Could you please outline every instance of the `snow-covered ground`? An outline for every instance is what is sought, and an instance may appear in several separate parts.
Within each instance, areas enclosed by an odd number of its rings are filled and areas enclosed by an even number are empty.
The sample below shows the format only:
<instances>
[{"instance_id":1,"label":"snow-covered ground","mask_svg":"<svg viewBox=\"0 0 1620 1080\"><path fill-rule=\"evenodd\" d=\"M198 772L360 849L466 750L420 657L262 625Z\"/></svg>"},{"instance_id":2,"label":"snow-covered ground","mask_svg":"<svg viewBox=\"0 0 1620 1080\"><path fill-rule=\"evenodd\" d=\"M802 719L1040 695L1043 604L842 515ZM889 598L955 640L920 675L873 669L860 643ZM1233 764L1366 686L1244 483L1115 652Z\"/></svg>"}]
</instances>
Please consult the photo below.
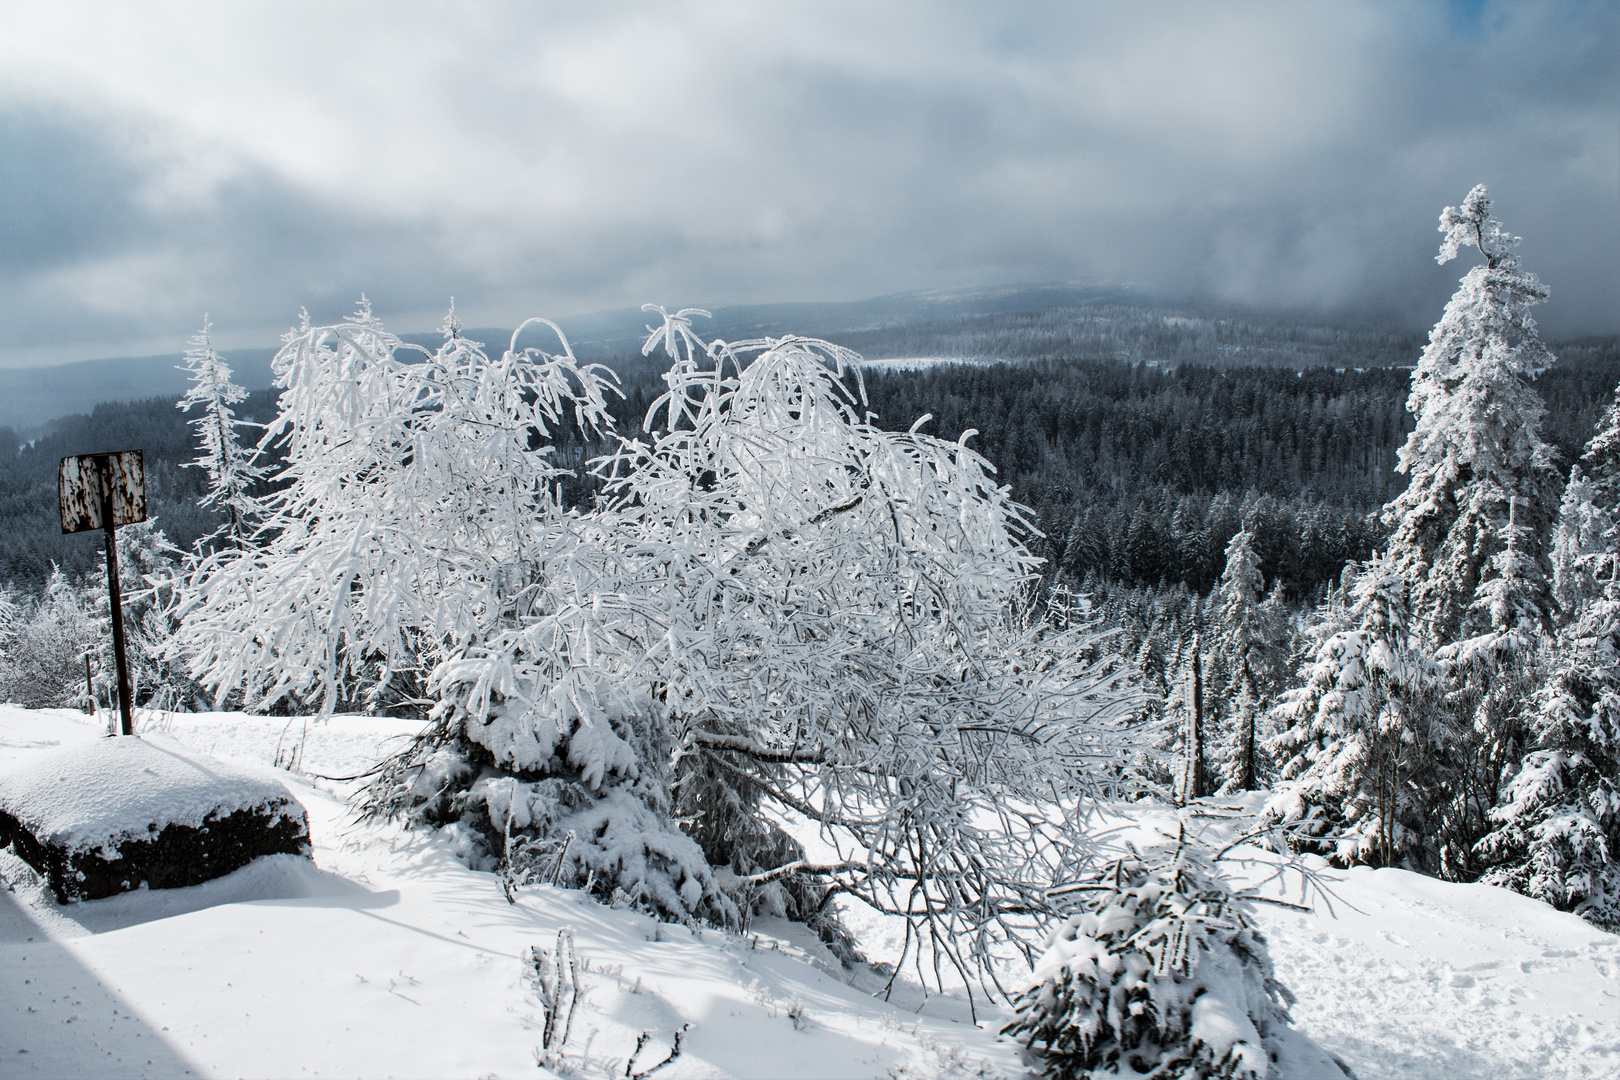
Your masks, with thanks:
<instances>
[{"instance_id":1,"label":"snow-covered ground","mask_svg":"<svg viewBox=\"0 0 1620 1080\"><path fill-rule=\"evenodd\" d=\"M641 1034L648 1035L632 1073L657 1065L684 1027L682 1054L655 1077L904 1077L1021 1075L1019 1056L993 1035L1002 1017L981 1012L976 1026L960 1000L908 989L889 1004L871 997L871 976L850 985L821 947L796 927L773 922L742 936L672 927L547 887L526 890L509 906L492 875L468 871L438 842L381 823L356 821L343 798L353 784L273 771L308 808L316 861L276 855L207 885L58 906L20 860L0 859L0 1075L535 1076L541 1012L525 977L529 948L553 946L559 928L572 929L582 964L583 997L557 1071L582 1076L621 1076ZM1359 1077L1612 1077L1620 1074L1620 939L1522 897L1484 886L1449 885L1398 871L1324 871L1334 896L1310 898L1310 913L1257 906L1282 980L1297 994L1296 1025L1352 1065ZM189 747L265 772L303 738L302 769L332 778L367 769L388 741L409 734L409 722L345 717L320 726L258 716L167 716L154 725ZM98 737L101 729L75 713L0 708L0 773L56 747ZM870 916L853 920L868 954L879 960L899 941L892 927ZM1169 827L1173 810L1132 812L1136 828ZM1236 821L1199 820L1217 835Z\"/></svg>"}]
</instances>

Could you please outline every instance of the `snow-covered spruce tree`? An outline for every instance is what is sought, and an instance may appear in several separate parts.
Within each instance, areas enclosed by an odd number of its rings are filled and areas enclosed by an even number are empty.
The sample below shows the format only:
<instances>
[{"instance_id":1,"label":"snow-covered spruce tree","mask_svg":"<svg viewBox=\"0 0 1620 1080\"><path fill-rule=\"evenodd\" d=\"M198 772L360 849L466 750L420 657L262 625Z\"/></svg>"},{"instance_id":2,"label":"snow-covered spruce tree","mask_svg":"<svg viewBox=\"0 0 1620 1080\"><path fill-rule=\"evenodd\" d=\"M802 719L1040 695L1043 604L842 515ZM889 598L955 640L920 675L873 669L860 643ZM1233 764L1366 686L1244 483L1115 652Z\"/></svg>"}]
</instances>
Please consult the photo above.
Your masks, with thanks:
<instances>
[{"instance_id":1,"label":"snow-covered spruce tree","mask_svg":"<svg viewBox=\"0 0 1620 1080\"><path fill-rule=\"evenodd\" d=\"M1485 626L1473 635L1439 649L1435 655L1445 674L1445 708L1462 737L1448 743L1442 768L1445 798L1437 815L1442 874L1454 880L1472 880L1480 870L1475 845L1491 828L1488 815L1500 798L1502 781L1517 770L1525 749L1531 704L1544 677L1541 653L1549 623L1550 591L1540 563L1524 553L1535 541L1510 512L1502 548L1489 560L1489 573L1478 587L1471 614Z\"/></svg>"},{"instance_id":2,"label":"snow-covered spruce tree","mask_svg":"<svg viewBox=\"0 0 1620 1080\"><path fill-rule=\"evenodd\" d=\"M1083 857L1079 823L1049 812L1051 801L1095 780L1095 760L1112 754L1110 725L1125 721L1138 698L1084 617L1062 626L1023 602L1036 562L1019 539L1028 526L984 461L961 442L880 429L868 420L854 355L825 342L800 338L704 343L682 312L666 316L647 344L671 354L668 391L648 412L648 440L629 440L601 468L616 525L630 545L648 619L646 687L659 703L678 747L679 811L694 836L735 874L737 895L785 882L851 891L883 910L909 915L934 959L969 969L1009 918L1032 918L1043 890ZM840 850L835 862L808 865L768 822L766 809L819 821Z\"/></svg>"},{"instance_id":3,"label":"snow-covered spruce tree","mask_svg":"<svg viewBox=\"0 0 1620 1080\"><path fill-rule=\"evenodd\" d=\"M1207 851L1184 838L1180 842L1122 856L1063 891L1078 907L1053 933L1034 970L1034 984L1014 997L1015 1018L1002 1030L1041 1055L1043 1076L1058 1080L1105 1076L1212 1077L1266 1080L1286 1038L1292 995L1277 981L1264 937L1253 925Z\"/></svg>"},{"instance_id":4,"label":"snow-covered spruce tree","mask_svg":"<svg viewBox=\"0 0 1620 1080\"><path fill-rule=\"evenodd\" d=\"M202 328L185 351L185 366L192 383L176 406L189 413L193 406L201 406L201 414L192 421L202 453L189 465L206 469L210 484L199 505L217 507L226 514L225 536L234 547L244 545L262 517L262 509L251 490L265 476L265 470L257 461L257 453L244 450L238 439L238 429L249 425L236 419L232 406L246 400L248 392L231 381L231 369L213 348L211 338L212 325L205 314Z\"/></svg>"},{"instance_id":5,"label":"snow-covered spruce tree","mask_svg":"<svg viewBox=\"0 0 1620 1080\"><path fill-rule=\"evenodd\" d=\"M1552 651L1552 674L1538 692L1529 725L1533 748L1490 815L1495 828L1475 849L1490 868L1483 880L1510 887L1612 929L1620 929L1620 553L1620 407L1617 403L1606 412L1584 458L1592 480L1577 466L1566 489L1555 538L1555 584L1563 616Z\"/></svg>"},{"instance_id":6,"label":"snow-covered spruce tree","mask_svg":"<svg viewBox=\"0 0 1620 1080\"><path fill-rule=\"evenodd\" d=\"M1281 674L1284 627L1280 617L1280 593L1267 598L1259 560L1253 549L1253 533L1247 529L1235 534L1227 546L1225 571L1212 599L1212 673L1217 677L1219 710L1214 727L1220 734L1214 749L1216 780L1222 791L1254 790L1261 785L1263 749L1257 731L1258 719Z\"/></svg>"},{"instance_id":7,"label":"snow-covered spruce tree","mask_svg":"<svg viewBox=\"0 0 1620 1080\"><path fill-rule=\"evenodd\" d=\"M1560 631L1552 677L1536 696L1530 723L1534 747L1489 815L1495 829L1478 842L1476 853L1488 868L1483 880L1515 889L1564 910L1571 910L1606 928L1620 931L1620 589L1611 582L1606 595L1588 603L1575 623Z\"/></svg>"},{"instance_id":8,"label":"snow-covered spruce tree","mask_svg":"<svg viewBox=\"0 0 1620 1080\"><path fill-rule=\"evenodd\" d=\"M1283 727L1267 748L1281 764L1278 783L1262 814L1262 820L1288 825L1294 845L1326 854L1342 865L1358 862L1431 869L1437 864L1430 819L1438 800L1434 774L1447 734L1435 705L1439 672L1417 645L1407 610L1405 579L1390 562L1375 555L1352 585L1350 617L1356 628L1338 631L1322 641L1306 671L1306 684L1287 692L1273 714Z\"/></svg>"},{"instance_id":9,"label":"snow-covered spruce tree","mask_svg":"<svg viewBox=\"0 0 1620 1080\"><path fill-rule=\"evenodd\" d=\"M1578 463L1573 468L1562 498L1549 555L1552 572L1552 587L1559 623L1572 622L1587 604L1602 595L1603 589L1600 577L1608 549L1605 537L1614 524L1607 512L1599 506L1595 489Z\"/></svg>"},{"instance_id":10,"label":"snow-covered spruce tree","mask_svg":"<svg viewBox=\"0 0 1620 1080\"><path fill-rule=\"evenodd\" d=\"M1542 543L1555 508L1559 481L1552 449L1539 434L1544 405L1529 383L1554 360L1540 340L1529 310L1549 294L1534 276L1521 270L1514 252L1519 242L1492 217L1484 185L1469 192L1461 207L1447 207L1440 219L1444 238L1437 261L1448 262L1465 246L1477 246L1486 261L1469 270L1445 309L1414 372L1408 407L1417 424L1399 454L1398 470L1411 476L1407 488L1383 510L1392 532L1385 558L1411 583L1411 610L1417 634L1433 648L1488 630L1490 617L1473 604L1480 584L1491 575L1491 558L1505 547L1510 514L1522 531L1521 557L1543 564Z\"/></svg>"},{"instance_id":11,"label":"snow-covered spruce tree","mask_svg":"<svg viewBox=\"0 0 1620 1080\"><path fill-rule=\"evenodd\" d=\"M1552 610L1546 545L1559 483L1552 449L1538 434L1544 408L1530 382L1554 360L1540 340L1529 310L1548 296L1544 286L1520 268L1514 252L1519 242L1493 218L1486 188L1477 186L1458 207L1446 207L1439 224L1444 237L1437 260L1446 263L1467 246L1477 247L1485 261L1468 272L1448 304L1413 375L1408 408L1417 421L1396 466L1411 476L1407 489L1383 510L1392 531L1385 559L1410 583L1410 610L1417 641L1445 664L1448 686L1444 701L1459 737L1448 746L1442 766L1447 778L1428 817L1440 834L1441 872L1452 878L1470 878L1476 871L1471 850L1489 826L1485 816L1523 751L1525 687L1534 679L1531 645Z\"/></svg>"}]
</instances>

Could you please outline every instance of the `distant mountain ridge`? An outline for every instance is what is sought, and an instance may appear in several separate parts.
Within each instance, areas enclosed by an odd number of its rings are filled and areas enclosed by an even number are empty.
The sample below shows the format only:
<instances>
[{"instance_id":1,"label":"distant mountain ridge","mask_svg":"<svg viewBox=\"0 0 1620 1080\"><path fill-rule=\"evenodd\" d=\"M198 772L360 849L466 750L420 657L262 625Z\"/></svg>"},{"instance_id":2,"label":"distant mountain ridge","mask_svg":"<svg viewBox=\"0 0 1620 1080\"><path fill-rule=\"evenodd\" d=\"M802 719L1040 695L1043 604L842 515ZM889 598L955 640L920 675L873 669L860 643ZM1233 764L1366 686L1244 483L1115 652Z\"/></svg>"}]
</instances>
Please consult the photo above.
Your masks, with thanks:
<instances>
[{"instance_id":1,"label":"distant mountain ridge","mask_svg":"<svg viewBox=\"0 0 1620 1080\"><path fill-rule=\"evenodd\" d=\"M712 308L713 318L698 320L704 337L736 339L791 333L828 337L934 321L945 318L1101 304L1146 303L1128 287L1075 283L930 290L851 301L719 306ZM173 395L178 398L188 384L179 350L172 354L96 359L42 367L0 369L0 427L9 427L26 436L58 417L90 412L97 403ZM555 319L581 359L599 360L638 353L657 314L627 307ZM220 349L233 371L236 382L250 390L271 386L270 364L276 348ZM510 328L467 328L466 335L495 349L504 348L511 336ZM442 339L436 332L400 334L403 340L432 348ZM543 336L531 329L524 341L545 347Z\"/></svg>"}]
</instances>

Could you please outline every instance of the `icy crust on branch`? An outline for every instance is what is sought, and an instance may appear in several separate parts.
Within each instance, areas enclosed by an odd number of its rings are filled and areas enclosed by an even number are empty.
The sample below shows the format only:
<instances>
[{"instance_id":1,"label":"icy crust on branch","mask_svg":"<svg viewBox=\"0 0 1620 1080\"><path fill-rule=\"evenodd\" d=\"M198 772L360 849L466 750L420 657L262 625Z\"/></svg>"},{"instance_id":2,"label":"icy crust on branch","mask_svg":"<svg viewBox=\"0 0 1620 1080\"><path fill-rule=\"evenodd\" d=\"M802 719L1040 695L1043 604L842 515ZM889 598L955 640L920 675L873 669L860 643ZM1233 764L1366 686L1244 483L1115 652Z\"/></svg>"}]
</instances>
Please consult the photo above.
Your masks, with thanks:
<instances>
[{"instance_id":1,"label":"icy crust on branch","mask_svg":"<svg viewBox=\"0 0 1620 1080\"><path fill-rule=\"evenodd\" d=\"M1034 970L1034 984L1013 999L1017 1016L1003 1030L1043 1056L1043 1076L1059 1080L1101 1076L1207 1077L1260 1080L1277 1075L1272 1065L1290 1040L1288 1007L1293 997L1276 979L1264 936L1255 929L1206 853L1191 843L1183 842L1120 857L1066 893L1080 907L1055 930Z\"/></svg>"},{"instance_id":2,"label":"icy crust on branch","mask_svg":"<svg viewBox=\"0 0 1620 1080\"><path fill-rule=\"evenodd\" d=\"M25 825L38 839L78 850L113 850L119 839L131 835L146 835L151 824L199 827L207 815L265 806L280 808L302 820L303 812L284 785L258 777L229 764L206 758L167 740L132 736L103 739L59 751L0 777L0 807Z\"/></svg>"}]
</instances>

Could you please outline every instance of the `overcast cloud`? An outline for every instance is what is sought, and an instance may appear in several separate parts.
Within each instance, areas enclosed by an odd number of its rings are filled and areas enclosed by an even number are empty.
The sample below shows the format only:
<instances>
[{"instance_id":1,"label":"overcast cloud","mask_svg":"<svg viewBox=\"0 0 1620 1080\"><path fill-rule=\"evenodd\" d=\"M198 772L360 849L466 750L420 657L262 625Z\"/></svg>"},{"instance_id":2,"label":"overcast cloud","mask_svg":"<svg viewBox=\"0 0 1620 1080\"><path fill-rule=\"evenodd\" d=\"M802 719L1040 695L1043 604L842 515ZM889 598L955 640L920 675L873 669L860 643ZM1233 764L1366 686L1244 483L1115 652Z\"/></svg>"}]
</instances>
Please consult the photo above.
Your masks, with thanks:
<instances>
[{"instance_id":1,"label":"overcast cloud","mask_svg":"<svg viewBox=\"0 0 1620 1080\"><path fill-rule=\"evenodd\" d=\"M208 310L226 344L270 344L305 305L317 319L338 318L364 290L396 330L431 327L451 294L473 326L626 305L850 299L910 289L1077 279L1416 327L1431 324L1464 267L1434 265L1437 213L1483 180L1509 228L1525 237L1523 261L1553 288L1541 322L1552 335L1620 330L1620 41L1613 3L871 3L428 4L6 4L0 46L0 365L177 350Z\"/></svg>"}]
</instances>

